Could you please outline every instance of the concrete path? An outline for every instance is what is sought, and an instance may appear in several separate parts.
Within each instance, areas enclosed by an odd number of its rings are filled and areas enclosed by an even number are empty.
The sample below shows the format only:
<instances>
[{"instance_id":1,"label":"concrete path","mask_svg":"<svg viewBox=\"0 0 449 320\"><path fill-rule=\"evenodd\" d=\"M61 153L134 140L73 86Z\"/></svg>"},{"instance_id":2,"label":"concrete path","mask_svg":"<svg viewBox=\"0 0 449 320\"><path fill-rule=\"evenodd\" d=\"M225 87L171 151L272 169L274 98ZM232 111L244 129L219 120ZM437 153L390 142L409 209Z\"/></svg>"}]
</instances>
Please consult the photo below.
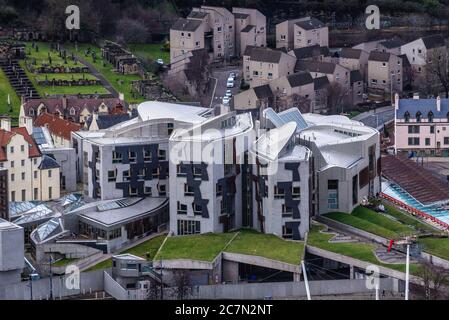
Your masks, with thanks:
<instances>
[{"instance_id":1,"label":"concrete path","mask_svg":"<svg viewBox=\"0 0 449 320\"><path fill-rule=\"evenodd\" d=\"M83 58L78 55L77 54L77 59L88 67L92 75L93 75L99 79L104 87L116 98L120 97L118 92L110 83L95 67L95 66Z\"/></svg>"}]
</instances>

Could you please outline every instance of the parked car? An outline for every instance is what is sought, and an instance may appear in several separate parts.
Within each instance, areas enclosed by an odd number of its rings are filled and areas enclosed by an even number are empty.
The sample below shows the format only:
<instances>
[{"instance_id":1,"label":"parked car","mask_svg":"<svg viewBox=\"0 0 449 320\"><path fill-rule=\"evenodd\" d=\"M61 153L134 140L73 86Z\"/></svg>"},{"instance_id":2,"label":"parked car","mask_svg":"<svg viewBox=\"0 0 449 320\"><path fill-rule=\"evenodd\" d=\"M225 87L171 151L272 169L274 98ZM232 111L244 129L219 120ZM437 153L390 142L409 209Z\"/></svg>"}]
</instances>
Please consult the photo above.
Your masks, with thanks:
<instances>
[{"instance_id":1,"label":"parked car","mask_svg":"<svg viewBox=\"0 0 449 320\"><path fill-rule=\"evenodd\" d=\"M227 88L232 88L234 87L234 83L233 79L228 79L227 82Z\"/></svg>"},{"instance_id":2,"label":"parked car","mask_svg":"<svg viewBox=\"0 0 449 320\"><path fill-rule=\"evenodd\" d=\"M222 101L224 105L228 105L230 101L230 97L226 96L224 97L223 97Z\"/></svg>"},{"instance_id":3,"label":"parked car","mask_svg":"<svg viewBox=\"0 0 449 320\"><path fill-rule=\"evenodd\" d=\"M231 72L228 79L231 79L231 77L234 81L236 78L236 73L235 72Z\"/></svg>"},{"instance_id":4,"label":"parked car","mask_svg":"<svg viewBox=\"0 0 449 320\"><path fill-rule=\"evenodd\" d=\"M159 58L156 60L157 64L162 65L164 65L164 63L163 59Z\"/></svg>"},{"instance_id":5,"label":"parked car","mask_svg":"<svg viewBox=\"0 0 449 320\"><path fill-rule=\"evenodd\" d=\"M228 89L225 94L225 96L229 97L229 99L232 95L232 93L230 89Z\"/></svg>"}]
</instances>

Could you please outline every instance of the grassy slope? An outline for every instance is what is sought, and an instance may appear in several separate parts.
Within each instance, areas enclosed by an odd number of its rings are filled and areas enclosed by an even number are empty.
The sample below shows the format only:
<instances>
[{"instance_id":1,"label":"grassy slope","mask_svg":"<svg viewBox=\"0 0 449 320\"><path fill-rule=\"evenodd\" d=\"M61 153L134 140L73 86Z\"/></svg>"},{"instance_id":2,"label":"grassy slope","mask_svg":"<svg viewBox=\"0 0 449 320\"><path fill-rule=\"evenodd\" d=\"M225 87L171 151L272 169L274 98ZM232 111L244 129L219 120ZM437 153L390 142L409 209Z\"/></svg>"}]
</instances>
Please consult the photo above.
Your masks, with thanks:
<instances>
[{"instance_id":1,"label":"grassy slope","mask_svg":"<svg viewBox=\"0 0 449 320\"><path fill-rule=\"evenodd\" d=\"M225 233L221 234L211 233L206 234L187 236L169 237L159 253L154 259L156 260L163 259L189 259L212 262L218 254L222 251L225 246L234 235L234 233Z\"/></svg>"},{"instance_id":2,"label":"grassy slope","mask_svg":"<svg viewBox=\"0 0 449 320\"><path fill-rule=\"evenodd\" d=\"M374 245L366 243L330 243L329 240L334 236L331 234L323 234L318 231L323 227L313 226L309 234L307 244L316 247L329 251L378 265L388 268L400 271L405 272L405 264L386 264L379 261L374 254L373 251L375 249ZM417 274L418 270L418 265L412 264L410 266L410 272L413 274Z\"/></svg>"},{"instance_id":3,"label":"grassy slope","mask_svg":"<svg viewBox=\"0 0 449 320\"><path fill-rule=\"evenodd\" d=\"M263 257L284 262L298 265L301 260L304 247L304 243L302 242L285 241L273 235L264 234L251 230L242 230L240 233L225 250L226 252L246 254Z\"/></svg>"},{"instance_id":4,"label":"grassy slope","mask_svg":"<svg viewBox=\"0 0 449 320\"><path fill-rule=\"evenodd\" d=\"M77 55L86 60L94 65L98 72L100 72L118 92L124 93L126 101L131 104L136 103L140 103L146 100L141 96L133 97L131 90L131 82L137 80L141 80L141 77L138 75L124 75L113 72L113 66L106 62L104 63L101 57L101 49L97 47L90 44L78 44L78 52L75 51L74 45L68 44L64 46L71 52L73 51ZM96 53L97 60L94 62L91 55L85 56L84 51L89 48Z\"/></svg>"},{"instance_id":5,"label":"grassy slope","mask_svg":"<svg viewBox=\"0 0 449 320\"><path fill-rule=\"evenodd\" d=\"M0 69L0 114L8 114L14 117L18 117L20 109L20 100L6 77L5 73ZM9 114L9 108L7 104L7 99L9 93L10 98L13 108L13 112Z\"/></svg>"},{"instance_id":6,"label":"grassy slope","mask_svg":"<svg viewBox=\"0 0 449 320\"><path fill-rule=\"evenodd\" d=\"M162 236L157 236L149 240L142 243L120 253L128 253L144 258L148 260L152 260L165 239L165 235L160 235ZM107 259L93 266L86 270L86 272L96 270L108 268L112 267L112 259Z\"/></svg>"},{"instance_id":7,"label":"grassy slope","mask_svg":"<svg viewBox=\"0 0 449 320\"><path fill-rule=\"evenodd\" d=\"M385 207L387 212L385 213L387 214L394 217L403 224L412 226L418 230L421 230L425 232L432 233L440 233L437 229L433 227L426 223L422 222L414 217L406 213L404 213L397 209L393 206L386 204L384 204Z\"/></svg>"},{"instance_id":8,"label":"grassy slope","mask_svg":"<svg viewBox=\"0 0 449 320\"><path fill-rule=\"evenodd\" d=\"M169 64L170 62L170 53L166 51L162 51L161 49L163 45L164 44L132 44L128 45L130 51L134 54L139 57L148 58L154 60L154 61L158 59L158 58L162 58L165 64Z\"/></svg>"}]
</instances>

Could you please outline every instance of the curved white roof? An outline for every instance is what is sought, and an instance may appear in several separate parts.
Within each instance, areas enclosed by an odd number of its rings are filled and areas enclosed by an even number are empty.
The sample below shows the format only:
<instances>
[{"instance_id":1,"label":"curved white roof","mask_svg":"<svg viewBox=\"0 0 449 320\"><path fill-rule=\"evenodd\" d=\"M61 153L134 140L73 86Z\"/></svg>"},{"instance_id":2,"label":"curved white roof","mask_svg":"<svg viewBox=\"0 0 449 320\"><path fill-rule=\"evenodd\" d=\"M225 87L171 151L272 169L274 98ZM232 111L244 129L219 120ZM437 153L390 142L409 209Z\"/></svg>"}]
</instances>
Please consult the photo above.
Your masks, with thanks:
<instances>
[{"instance_id":1,"label":"curved white roof","mask_svg":"<svg viewBox=\"0 0 449 320\"><path fill-rule=\"evenodd\" d=\"M150 120L165 119L173 119L179 121L194 123L198 123L203 122L208 115L211 111L211 109L187 105L168 103L156 101L148 101L142 103L137 107L140 118L144 121Z\"/></svg>"}]
</instances>

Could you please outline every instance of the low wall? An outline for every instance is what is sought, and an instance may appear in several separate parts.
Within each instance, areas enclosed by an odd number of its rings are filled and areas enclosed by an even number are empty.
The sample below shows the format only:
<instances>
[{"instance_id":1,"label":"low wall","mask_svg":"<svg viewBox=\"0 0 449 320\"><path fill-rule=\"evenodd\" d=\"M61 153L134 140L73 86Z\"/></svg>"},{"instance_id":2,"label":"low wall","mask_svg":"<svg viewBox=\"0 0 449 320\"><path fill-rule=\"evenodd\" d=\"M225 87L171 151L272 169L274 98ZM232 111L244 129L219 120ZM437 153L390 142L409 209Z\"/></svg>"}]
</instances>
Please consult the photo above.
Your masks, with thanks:
<instances>
[{"instance_id":1,"label":"low wall","mask_svg":"<svg viewBox=\"0 0 449 320\"><path fill-rule=\"evenodd\" d=\"M202 286L194 287L190 299L263 299L268 297L276 299L289 298L297 298L306 297L306 291L304 282L277 282L273 283L252 283L238 284L216 285ZM373 289L368 289L366 285L366 280L337 280L315 281L309 281L309 286L312 298L313 296L350 294L365 293L374 293ZM392 292L396 292L397 288L397 279L384 278L380 279L380 289ZM170 288L165 296L170 297Z\"/></svg>"},{"instance_id":2,"label":"low wall","mask_svg":"<svg viewBox=\"0 0 449 320\"><path fill-rule=\"evenodd\" d=\"M67 276L55 276L52 278L53 296L56 299L80 294L90 292L99 291L103 291L104 283L103 274L104 270L98 270L94 271L80 273L80 289L68 289L66 286L66 282ZM28 281L24 282L21 282L17 284L8 286L0 286L0 300L31 300L31 283ZM48 299L50 295L50 278L45 278L33 281L32 282L32 286L33 300L39 300Z\"/></svg>"},{"instance_id":3,"label":"low wall","mask_svg":"<svg viewBox=\"0 0 449 320\"><path fill-rule=\"evenodd\" d=\"M300 273L301 269L299 265L295 265L283 262L262 257L236 253L223 252L222 256L224 260L253 265L278 270L295 273Z\"/></svg>"}]
</instances>

